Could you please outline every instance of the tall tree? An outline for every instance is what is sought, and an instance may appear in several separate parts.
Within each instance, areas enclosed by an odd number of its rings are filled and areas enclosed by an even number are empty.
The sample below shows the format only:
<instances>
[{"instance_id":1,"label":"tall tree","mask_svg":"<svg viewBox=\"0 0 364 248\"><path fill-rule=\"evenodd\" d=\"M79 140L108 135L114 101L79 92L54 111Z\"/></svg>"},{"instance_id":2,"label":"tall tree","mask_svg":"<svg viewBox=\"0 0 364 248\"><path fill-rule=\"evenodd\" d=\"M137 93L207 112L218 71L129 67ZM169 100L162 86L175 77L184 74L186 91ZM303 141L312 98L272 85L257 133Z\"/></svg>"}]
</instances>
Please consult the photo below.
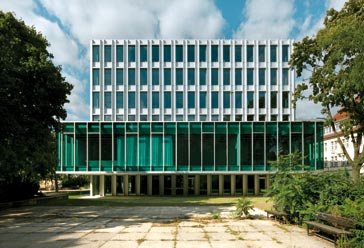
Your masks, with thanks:
<instances>
[{"instance_id":1,"label":"tall tree","mask_svg":"<svg viewBox=\"0 0 364 248\"><path fill-rule=\"evenodd\" d=\"M309 79L304 79L302 84L297 86L294 96L294 106L298 99L304 98L303 92L311 87L312 93L309 94L308 99L314 102L322 105L322 112L326 117L326 125L331 126L336 136L344 155L352 167L353 177L354 181L358 181L360 174L360 170L364 161L364 155L362 145L364 126L364 8L364 0L349 0L339 12L333 9L328 10L324 22L324 27L320 29L315 37L306 37L301 41L294 44L294 51L291 57L290 64L292 68L296 69L297 75L302 76L305 70L311 73ZM351 140L354 147L354 153L350 154L340 138L342 136ZM334 111L339 109L339 113L345 113L348 118L338 123L334 117Z\"/></svg>"},{"instance_id":2,"label":"tall tree","mask_svg":"<svg viewBox=\"0 0 364 248\"><path fill-rule=\"evenodd\" d=\"M68 102L67 97L73 88L61 74L61 67L53 64L53 55L47 51L48 41L33 27L29 27L22 21L15 18L12 13L5 13L0 11L0 145L0 185L4 190L4 186L28 182L35 182L49 170L49 166L54 162L54 155L52 143L52 131L58 130L60 119L66 119L66 111L63 106Z\"/></svg>"}]
</instances>

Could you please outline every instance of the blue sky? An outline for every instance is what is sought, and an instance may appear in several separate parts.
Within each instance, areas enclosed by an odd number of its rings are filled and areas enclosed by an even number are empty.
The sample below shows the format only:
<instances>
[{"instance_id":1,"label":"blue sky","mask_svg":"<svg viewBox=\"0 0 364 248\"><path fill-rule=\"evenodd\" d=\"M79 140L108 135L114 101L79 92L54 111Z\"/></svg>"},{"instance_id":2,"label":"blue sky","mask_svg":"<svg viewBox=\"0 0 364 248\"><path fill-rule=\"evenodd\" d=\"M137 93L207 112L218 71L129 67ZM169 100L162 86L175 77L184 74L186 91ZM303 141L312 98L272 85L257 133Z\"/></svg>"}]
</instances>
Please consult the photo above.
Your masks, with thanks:
<instances>
[{"instance_id":1,"label":"blue sky","mask_svg":"<svg viewBox=\"0 0 364 248\"><path fill-rule=\"evenodd\" d=\"M89 44L91 39L121 39L134 38L138 39L157 38L175 39L180 38L229 39L233 38L246 39L290 39L299 40L306 36L313 36L321 26L327 9L332 8L340 9L346 0L179 0L75 0L71 1L61 0L1 0L0 9L6 12L10 11L15 13L17 17L23 19L27 25L32 25L46 37L52 46L48 49L54 54L54 64L62 65L64 77L75 86L69 99L70 103L65 106L68 113L67 120L89 120ZM320 116L320 107L306 101L297 104L297 119L310 119Z\"/></svg>"}]
</instances>

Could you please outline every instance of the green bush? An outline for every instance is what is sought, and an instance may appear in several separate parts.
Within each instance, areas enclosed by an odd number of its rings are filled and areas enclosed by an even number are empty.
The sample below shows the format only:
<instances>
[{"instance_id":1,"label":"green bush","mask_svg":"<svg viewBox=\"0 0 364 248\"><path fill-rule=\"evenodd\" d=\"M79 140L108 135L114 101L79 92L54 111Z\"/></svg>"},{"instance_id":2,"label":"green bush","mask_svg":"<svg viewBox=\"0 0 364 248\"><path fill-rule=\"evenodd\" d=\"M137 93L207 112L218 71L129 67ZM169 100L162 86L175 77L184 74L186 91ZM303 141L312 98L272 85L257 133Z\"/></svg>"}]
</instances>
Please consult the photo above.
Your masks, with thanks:
<instances>
[{"instance_id":1,"label":"green bush","mask_svg":"<svg viewBox=\"0 0 364 248\"><path fill-rule=\"evenodd\" d=\"M234 212L235 217L239 218L244 217L250 217L250 215L249 210L253 210L253 208L252 201L248 199L243 197L243 198L237 200L236 209Z\"/></svg>"},{"instance_id":2,"label":"green bush","mask_svg":"<svg viewBox=\"0 0 364 248\"><path fill-rule=\"evenodd\" d=\"M62 188L68 188L77 189L81 187L86 186L89 184L89 178L88 176L80 175L69 175L62 179Z\"/></svg>"}]
</instances>

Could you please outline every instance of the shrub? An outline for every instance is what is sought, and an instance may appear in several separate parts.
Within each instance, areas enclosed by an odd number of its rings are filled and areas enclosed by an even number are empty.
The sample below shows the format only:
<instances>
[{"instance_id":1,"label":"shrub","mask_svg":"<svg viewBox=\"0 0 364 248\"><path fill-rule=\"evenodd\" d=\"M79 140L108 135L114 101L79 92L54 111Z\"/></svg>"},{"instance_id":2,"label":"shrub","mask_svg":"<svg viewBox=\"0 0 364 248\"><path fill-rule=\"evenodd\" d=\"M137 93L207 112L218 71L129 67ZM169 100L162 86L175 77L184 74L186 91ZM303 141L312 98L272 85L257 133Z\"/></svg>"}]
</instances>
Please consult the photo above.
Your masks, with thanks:
<instances>
[{"instance_id":1,"label":"shrub","mask_svg":"<svg viewBox=\"0 0 364 248\"><path fill-rule=\"evenodd\" d=\"M80 175L71 175L69 176L68 176L63 179L62 180L62 187L65 188L71 188L76 189L85 186L89 184L89 178L88 176Z\"/></svg>"},{"instance_id":2,"label":"shrub","mask_svg":"<svg viewBox=\"0 0 364 248\"><path fill-rule=\"evenodd\" d=\"M251 200L248 199L243 197L243 198L237 200L236 209L234 212L235 217L239 218L244 217L250 217L250 215L249 210L253 210L253 206Z\"/></svg>"}]
</instances>

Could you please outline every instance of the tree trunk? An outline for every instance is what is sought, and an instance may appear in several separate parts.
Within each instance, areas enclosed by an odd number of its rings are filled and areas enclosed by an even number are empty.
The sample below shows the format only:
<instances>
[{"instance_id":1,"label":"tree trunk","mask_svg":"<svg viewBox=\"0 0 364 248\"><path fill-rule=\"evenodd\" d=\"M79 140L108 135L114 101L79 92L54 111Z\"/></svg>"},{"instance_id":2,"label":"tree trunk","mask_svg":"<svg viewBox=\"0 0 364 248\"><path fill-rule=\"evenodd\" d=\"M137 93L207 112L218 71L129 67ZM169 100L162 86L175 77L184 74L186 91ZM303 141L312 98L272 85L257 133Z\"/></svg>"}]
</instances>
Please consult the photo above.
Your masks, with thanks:
<instances>
[{"instance_id":1,"label":"tree trunk","mask_svg":"<svg viewBox=\"0 0 364 248\"><path fill-rule=\"evenodd\" d=\"M352 167L352 173L353 181L356 183L358 183L360 178L360 174L361 164L353 164Z\"/></svg>"}]
</instances>

